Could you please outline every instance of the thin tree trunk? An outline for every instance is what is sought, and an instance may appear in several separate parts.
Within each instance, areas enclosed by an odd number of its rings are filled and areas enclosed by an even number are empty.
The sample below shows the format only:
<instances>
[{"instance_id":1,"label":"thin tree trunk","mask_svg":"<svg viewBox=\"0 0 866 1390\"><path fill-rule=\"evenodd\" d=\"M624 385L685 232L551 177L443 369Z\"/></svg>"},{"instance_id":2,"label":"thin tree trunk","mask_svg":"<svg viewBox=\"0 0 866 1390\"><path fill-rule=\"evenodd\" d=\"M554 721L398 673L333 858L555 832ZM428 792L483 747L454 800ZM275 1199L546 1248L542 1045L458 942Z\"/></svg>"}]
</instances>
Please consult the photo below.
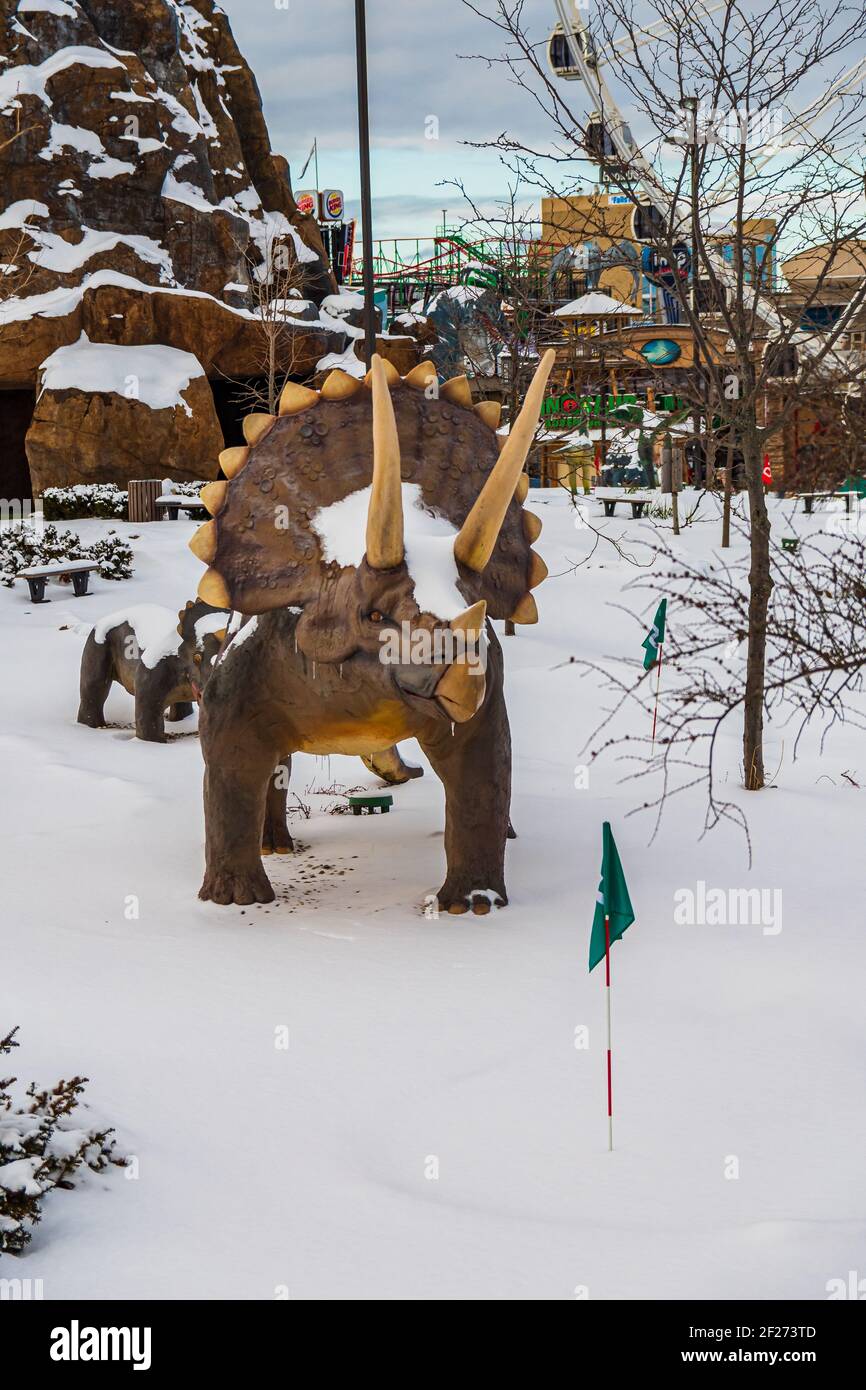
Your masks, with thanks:
<instances>
[{"instance_id":1,"label":"thin tree trunk","mask_svg":"<svg viewBox=\"0 0 866 1390\"><path fill-rule=\"evenodd\" d=\"M743 442L750 515L750 590L748 616L748 647L744 709L744 777L746 790L760 790L765 784L763 745L763 720L765 677L767 618L772 586L770 567L770 525L762 479L760 442L753 435Z\"/></svg>"},{"instance_id":2,"label":"thin tree trunk","mask_svg":"<svg viewBox=\"0 0 866 1390\"><path fill-rule=\"evenodd\" d=\"M269 413L276 414L276 332L271 330L268 334L268 383Z\"/></svg>"},{"instance_id":3,"label":"thin tree trunk","mask_svg":"<svg viewBox=\"0 0 866 1390\"><path fill-rule=\"evenodd\" d=\"M730 548L730 533L732 490L733 444L729 431L729 441L727 447L727 457L724 488L722 537L721 544L722 548Z\"/></svg>"}]
</instances>

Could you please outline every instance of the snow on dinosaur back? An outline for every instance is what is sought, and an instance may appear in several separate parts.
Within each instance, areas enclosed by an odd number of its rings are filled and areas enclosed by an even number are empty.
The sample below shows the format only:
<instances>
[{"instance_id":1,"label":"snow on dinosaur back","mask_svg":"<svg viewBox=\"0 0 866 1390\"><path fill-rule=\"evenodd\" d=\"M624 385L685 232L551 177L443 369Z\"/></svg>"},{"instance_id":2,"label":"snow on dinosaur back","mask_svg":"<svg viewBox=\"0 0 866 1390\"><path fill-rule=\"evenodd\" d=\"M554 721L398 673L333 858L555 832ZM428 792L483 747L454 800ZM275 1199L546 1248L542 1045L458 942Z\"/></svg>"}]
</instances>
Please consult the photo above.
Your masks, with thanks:
<instances>
[{"instance_id":1,"label":"snow on dinosaur back","mask_svg":"<svg viewBox=\"0 0 866 1390\"><path fill-rule=\"evenodd\" d=\"M126 623L133 631L140 649L143 664L152 670L163 657L176 654L180 646L181 638L177 631L177 613L167 608L153 604L140 604L106 615L94 625L94 640L100 645L104 643L109 633Z\"/></svg>"}]
</instances>

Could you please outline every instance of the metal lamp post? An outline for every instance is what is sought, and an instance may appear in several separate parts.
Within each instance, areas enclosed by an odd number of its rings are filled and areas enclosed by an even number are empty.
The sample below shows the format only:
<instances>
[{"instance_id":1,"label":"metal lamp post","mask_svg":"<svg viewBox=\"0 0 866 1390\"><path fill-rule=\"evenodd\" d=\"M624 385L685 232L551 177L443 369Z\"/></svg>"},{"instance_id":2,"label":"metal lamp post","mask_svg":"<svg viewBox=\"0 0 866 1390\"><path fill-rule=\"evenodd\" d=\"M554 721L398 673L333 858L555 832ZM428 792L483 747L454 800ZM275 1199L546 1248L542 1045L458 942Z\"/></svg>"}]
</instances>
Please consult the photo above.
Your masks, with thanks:
<instances>
[{"instance_id":1,"label":"metal lamp post","mask_svg":"<svg viewBox=\"0 0 866 1390\"><path fill-rule=\"evenodd\" d=\"M369 126L365 0L355 0L355 21L361 201L365 351L365 361L369 371L376 344L374 289Z\"/></svg>"}]
</instances>

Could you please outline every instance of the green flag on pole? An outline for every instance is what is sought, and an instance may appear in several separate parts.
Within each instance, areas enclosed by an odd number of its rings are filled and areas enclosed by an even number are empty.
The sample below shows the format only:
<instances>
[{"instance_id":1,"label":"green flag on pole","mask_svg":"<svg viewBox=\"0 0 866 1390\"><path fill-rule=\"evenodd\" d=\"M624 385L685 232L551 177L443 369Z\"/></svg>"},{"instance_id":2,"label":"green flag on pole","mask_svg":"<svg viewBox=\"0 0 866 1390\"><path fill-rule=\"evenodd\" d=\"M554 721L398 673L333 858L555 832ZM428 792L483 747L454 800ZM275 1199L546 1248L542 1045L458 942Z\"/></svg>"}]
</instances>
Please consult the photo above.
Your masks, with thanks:
<instances>
[{"instance_id":1,"label":"green flag on pole","mask_svg":"<svg viewBox=\"0 0 866 1390\"><path fill-rule=\"evenodd\" d=\"M652 629L642 644L645 651L643 664L645 670L650 670L659 658L659 649L665 638L666 608L666 597L659 603L653 623Z\"/></svg>"},{"instance_id":2,"label":"green flag on pole","mask_svg":"<svg viewBox=\"0 0 866 1390\"><path fill-rule=\"evenodd\" d=\"M609 938L610 944L619 939L635 919L622 867L609 822L603 822L603 852L601 876L592 926L589 957L589 972L606 957L605 919L609 919Z\"/></svg>"}]
</instances>

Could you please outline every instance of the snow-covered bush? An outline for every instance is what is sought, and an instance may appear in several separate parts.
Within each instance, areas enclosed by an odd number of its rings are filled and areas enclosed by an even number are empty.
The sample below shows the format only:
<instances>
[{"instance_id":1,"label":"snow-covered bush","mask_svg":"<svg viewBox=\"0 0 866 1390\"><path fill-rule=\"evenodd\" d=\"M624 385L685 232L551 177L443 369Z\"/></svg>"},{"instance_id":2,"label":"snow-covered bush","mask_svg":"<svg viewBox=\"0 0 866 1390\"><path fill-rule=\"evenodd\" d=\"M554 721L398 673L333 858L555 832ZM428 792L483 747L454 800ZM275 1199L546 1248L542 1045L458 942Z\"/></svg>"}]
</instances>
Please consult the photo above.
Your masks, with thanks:
<instances>
[{"instance_id":1,"label":"snow-covered bush","mask_svg":"<svg viewBox=\"0 0 866 1390\"><path fill-rule=\"evenodd\" d=\"M48 488L42 493L43 511L46 520L50 521L89 517L112 519L128 519L128 492L111 483L79 484L66 487Z\"/></svg>"},{"instance_id":2,"label":"snow-covered bush","mask_svg":"<svg viewBox=\"0 0 866 1390\"><path fill-rule=\"evenodd\" d=\"M113 531L89 546L83 544L77 534L68 530L61 531L55 526L49 524L39 528L25 524L18 524L0 530L0 584L11 586L20 572L28 567L70 560L91 559L99 565L99 575L107 579L124 579L132 575L133 553L130 545Z\"/></svg>"},{"instance_id":3,"label":"snow-covered bush","mask_svg":"<svg viewBox=\"0 0 866 1390\"><path fill-rule=\"evenodd\" d=\"M59 1082L50 1090L38 1090L34 1082L28 1086L24 1103L17 1105L9 1089L17 1079L0 1077L0 1253L20 1253L31 1239L32 1229L40 1220L42 1198L54 1188L73 1189L72 1175L83 1166L99 1173L110 1163L123 1164L124 1160L113 1156L112 1129L95 1130L82 1125L73 1117L88 1078L77 1076ZM19 1045L15 1040L16 1028L0 1041L0 1057Z\"/></svg>"},{"instance_id":4,"label":"snow-covered bush","mask_svg":"<svg viewBox=\"0 0 866 1390\"><path fill-rule=\"evenodd\" d=\"M98 563L100 576L105 579L118 580L130 578L133 568L133 551L128 542L112 530L104 537L99 539L86 548L86 556Z\"/></svg>"},{"instance_id":5,"label":"snow-covered bush","mask_svg":"<svg viewBox=\"0 0 866 1390\"><path fill-rule=\"evenodd\" d=\"M162 481L163 493L167 495L182 496L193 498L198 501L201 490L205 485L204 481L177 481L167 478Z\"/></svg>"}]
</instances>

